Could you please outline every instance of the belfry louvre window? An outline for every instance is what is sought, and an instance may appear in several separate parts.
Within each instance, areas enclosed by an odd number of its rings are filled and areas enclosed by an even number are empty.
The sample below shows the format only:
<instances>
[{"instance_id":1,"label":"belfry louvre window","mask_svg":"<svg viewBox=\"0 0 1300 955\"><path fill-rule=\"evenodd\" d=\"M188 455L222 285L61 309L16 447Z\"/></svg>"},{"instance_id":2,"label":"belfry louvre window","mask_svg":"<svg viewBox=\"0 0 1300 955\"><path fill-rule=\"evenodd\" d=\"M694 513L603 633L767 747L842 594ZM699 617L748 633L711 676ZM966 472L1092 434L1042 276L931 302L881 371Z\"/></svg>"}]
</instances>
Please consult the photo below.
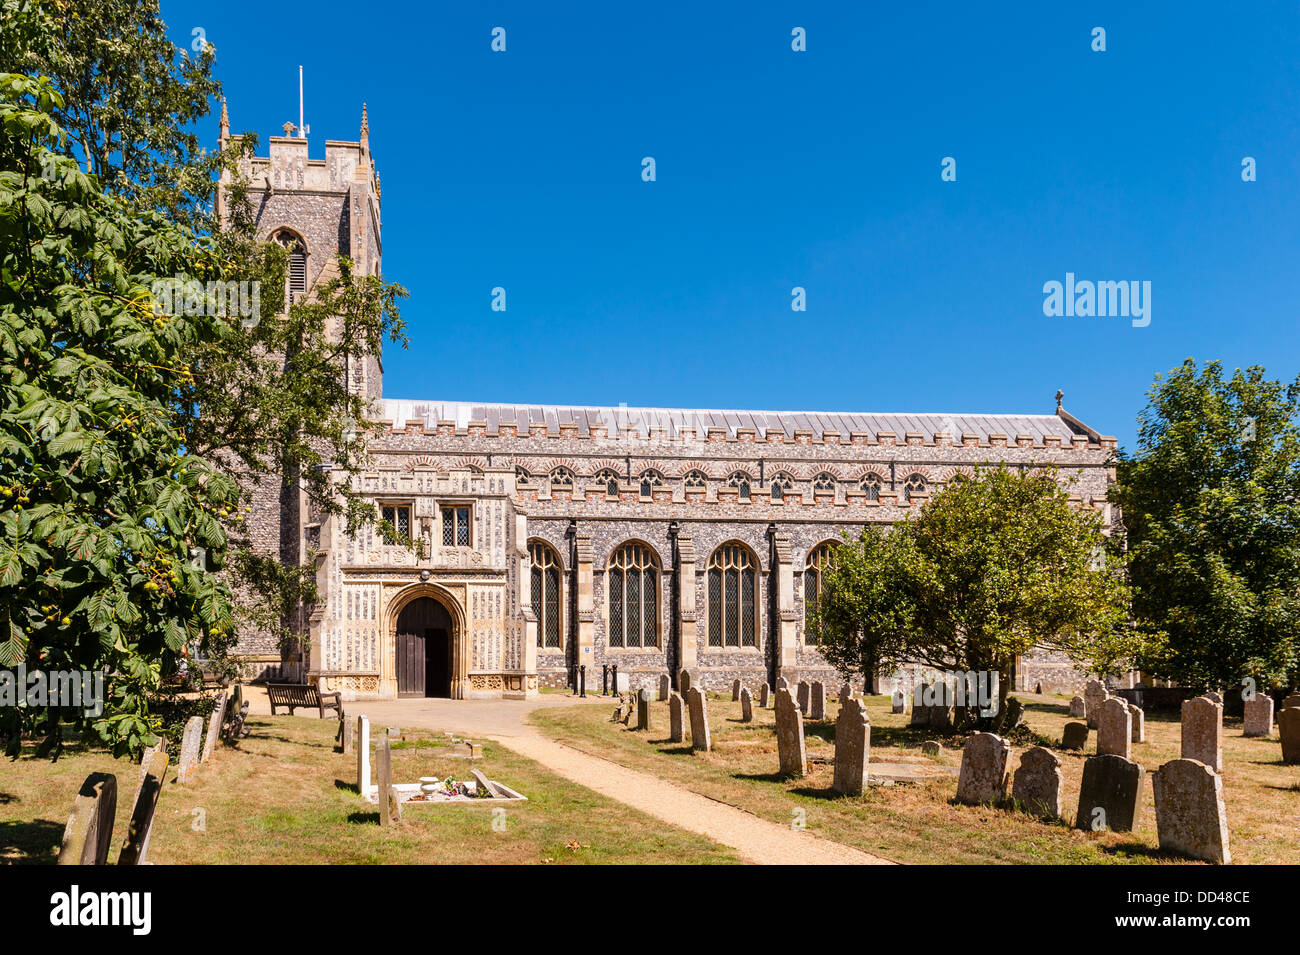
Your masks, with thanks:
<instances>
[{"instance_id":1,"label":"belfry louvre window","mask_svg":"<svg viewBox=\"0 0 1300 955\"><path fill-rule=\"evenodd\" d=\"M658 647L658 567L650 548L641 545L629 544L620 548L610 560L608 572L609 604L609 646L614 647Z\"/></svg>"},{"instance_id":2,"label":"belfry louvre window","mask_svg":"<svg viewBox=\"0 0 1300 955\"><path fill-rule=\"evenodd\" d=\"M411 509L410 505L384 504L381 507L381 520L392 526L399 537L409 538L411 529Z\"/></svg>"},{"instance_id":3,"label":"belfry louvre window","mask_svg":"<svg viewBox=\"0 0 1300 955\"><path fill-rule=\"evenodd\" d=\"M553 549L539 540L529 544L529 553L531 564L531 596L532 608L537 620L537 646L544 648L560 648L562 644L561 633L561 578L558 557Z\"/></svg>"},{"instance_id":4,"label":"belfry louvre window","mask_svg":"<svg viewBox=\"0 0 1300 955\"><path fill-rule=\"evenodd\" d=\"M804 571L804 590L805 640L809 643L819 643L819 636L807 622L822 593L823 574L833 557L833 544L825 541L809 552Z\"/></svg>"},{"instance_id":5,"label":"belfry louvre window","mask_svg":"<svg viewBox=\"0 0 1300 955\"><path fill-rule=\"evenodd\" d=\"M709 560L707 576L708 598L708 645L718 647L756 646L756 569L754 559L748 550L739 544L723 544L714 551Z\"/></svg>"},{"instance_id":6,"label":"belfry louvre window","mask_svg":"<svg viewBox=\"0 0 1300 955\"><path fill-rule=\"evenodd\" d=\"M289 252L288 271L288 303L293 304L301 301L307 290L307 257L306 250L301 240L291 232L281 231L274 236L274 240Z\"/></svg>"},{"instance_id":7,"label":"belfry louvre window","mask_svg":"<svg viewBox=\"0 0 1300 955\"><path fill-rule=\"evenodd\" d=\"M443 546L470 546L471 542L470 509L469 505L443 505L441 509L442 517L442 530Z\"/></svg>"}]
</instances>

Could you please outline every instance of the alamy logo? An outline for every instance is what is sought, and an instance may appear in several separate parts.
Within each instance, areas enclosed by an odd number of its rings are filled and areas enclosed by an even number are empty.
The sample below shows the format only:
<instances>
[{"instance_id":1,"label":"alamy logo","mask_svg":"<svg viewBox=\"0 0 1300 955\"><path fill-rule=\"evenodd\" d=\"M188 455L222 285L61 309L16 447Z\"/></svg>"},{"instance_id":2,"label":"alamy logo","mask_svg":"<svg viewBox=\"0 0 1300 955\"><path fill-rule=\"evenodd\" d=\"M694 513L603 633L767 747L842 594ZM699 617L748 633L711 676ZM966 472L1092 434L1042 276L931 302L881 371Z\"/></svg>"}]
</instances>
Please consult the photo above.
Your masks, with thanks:
<instances>
[{"instance_id":1,"label":"alamy logo","mask_svg":"<svg viewBox=\"0 0 1300 955\"><path fill-rule=\"evenodd\" d=\"M148 935L151 930L151 893L138 891L127 892L91 891L82 892L75 883L68 892L56 892L51 897L50 925L61 927L94 926L129 926L137 936Z\"/></svg>"},{"instance_id":2,"label":"alamy logo","mask_svg":"<svg viewBox=\"0 0 1300 955\"><path fill-rule=\"evenodd\" d=\"M1113 281L1076 281L1074 272L1067 272L1064 284L1054 280L1046 282L1042 288L1044 294L1043 313L1049 317L1132 317L1132 327L1146 327L1151 322L1152 281L1125 280Z\"/></svg>"},{"instance_id":3,"label":"alamy logo","mask_svg":"<svg viewBox=\"0 0 1300 955\"><path fill-rule=\"evenodd\" d=\"M985 717L995 716L999 708L999 675L997 671L954 671L940 673L929 683L918 681L913 687L913 706L974 707ZM901 688L896 694L897 702L902 703Z\"/></svg>"},{"instance_id":4,"label":"alamy logo","mask_svg":"<svg viewBox=\"0 0 1300 955\"><path fill-rule=\"evenodd\" d=\"M19 664L16 671L0 670L0 706L41 708L52 707L81 708L87 716L97 717L102 714L104 706L104 673L100 671L27 671L25 664Z\"/></svg>"},{"instance_id":5,"label":"alamy logo","mask_svg":"<svg viewBox=\"0 0 1300 955\"><path fill-rule=\"evenodd\" d=\"M210 281L205 284L196 279L169 278L155 280L151 287L155 316L171 315L239 317L244 329L256 328L260 321L260 281Z\"/></svg>"}]
</instances>

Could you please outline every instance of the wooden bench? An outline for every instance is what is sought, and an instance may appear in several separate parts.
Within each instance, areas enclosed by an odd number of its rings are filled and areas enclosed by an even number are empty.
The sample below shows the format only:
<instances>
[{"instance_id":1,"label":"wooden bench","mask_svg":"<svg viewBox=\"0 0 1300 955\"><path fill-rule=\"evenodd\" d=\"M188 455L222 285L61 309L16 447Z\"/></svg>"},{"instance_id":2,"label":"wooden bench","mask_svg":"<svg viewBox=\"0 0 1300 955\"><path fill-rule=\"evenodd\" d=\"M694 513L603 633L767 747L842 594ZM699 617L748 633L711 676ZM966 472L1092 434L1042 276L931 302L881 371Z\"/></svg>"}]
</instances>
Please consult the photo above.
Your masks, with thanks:
<instances>
[{"instance_id":1,"label":"wooden bench","mask_svg":"<svg viewBox=\"0 0 1300 955\"><path fill-rule=\"evenodd\" d=\"M341 692L320 694L315 685L279 684L267 683L266 687L271 708L271 714L276 716L276 707L287 707L291 716L297 707L318 707L320 718L324 718L327 709L332 709L341 714Z\"/></svg>"}]
</instances>

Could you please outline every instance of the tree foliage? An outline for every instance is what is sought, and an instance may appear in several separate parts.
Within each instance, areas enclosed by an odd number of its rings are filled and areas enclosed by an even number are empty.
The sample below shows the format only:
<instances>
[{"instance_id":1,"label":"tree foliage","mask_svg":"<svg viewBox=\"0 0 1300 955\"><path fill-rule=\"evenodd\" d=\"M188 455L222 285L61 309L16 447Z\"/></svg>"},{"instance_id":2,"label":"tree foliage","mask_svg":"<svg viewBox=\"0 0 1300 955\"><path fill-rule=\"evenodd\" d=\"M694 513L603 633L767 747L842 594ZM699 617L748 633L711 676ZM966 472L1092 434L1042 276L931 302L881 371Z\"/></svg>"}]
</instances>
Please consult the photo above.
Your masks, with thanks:
<instances>
[{"instance_id":1,"label":"tree foliage","mask_svg":"<svg viewBox=\"0 0 1300 955\"><path fill-rule=\"evenodd\" d=\"M1141 661L1141 669L1198 689L1232 687L1248 676L1270 685L1284 685L1296 677L1300 637L1300 431L1296 424L1300 379L1290 384L1268 379L1263 368L1238 369L1228 379L1218 361L1199 365L1191 359L1154 383L1139 419L1138 450L1132 458L1121 462L1112 498L1124 508L1136 618L1154 637Z\"/></svg>"}]
</instances>

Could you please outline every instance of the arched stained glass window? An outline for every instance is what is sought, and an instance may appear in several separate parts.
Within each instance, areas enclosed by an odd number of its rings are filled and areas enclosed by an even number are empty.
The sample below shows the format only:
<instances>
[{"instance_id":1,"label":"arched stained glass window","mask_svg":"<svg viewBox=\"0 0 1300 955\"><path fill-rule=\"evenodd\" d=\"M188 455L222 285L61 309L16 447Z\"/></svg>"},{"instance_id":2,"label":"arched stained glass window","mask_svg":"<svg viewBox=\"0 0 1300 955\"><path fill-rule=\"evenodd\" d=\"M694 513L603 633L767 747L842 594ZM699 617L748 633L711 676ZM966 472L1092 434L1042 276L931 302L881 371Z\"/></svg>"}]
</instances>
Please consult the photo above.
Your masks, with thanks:
<instances>
[{"instance_id":1,"label":"arched stained glass window","mask_svg":"<svg viewBox=\"0 0 1300 955\"><path fill-rule=\"evenodd\" d=\"M561 609L561 573L558 555L552 547L541 541L534 540L529 543L529 553L531 564L531 598L532 608L537 620L537 646L543 648L562 648Z\"/></svg>"},{"instance_id":2,"label":"arched stained glass window","mask_svg":"<svg viewBox=\"0 0 1300 955\"><path fill-rule=\"evenodd\" d=\"M604 486L607 499L613 500L617 500L619 496L618 479L616 474L611 469L603 469L595 475L593 479L596 484Z\"/></svg>"},{"instance_id":3,"label":"arched stained glass window","mask_svg":"<svg viewBox=\"0 0 1300 955\"><path fill-rule=\"evenodd\" d=\"M654 488L662 486L663 482L661 476L654 469L647 469L640 474L640 498L644 501L648 501L653 499L653 492Z\"/></svg>"},{"instance_id":4,"label":"arched stained glass window","mask_svg":"<svg viewBox=\"0 0 1300 955\"><path fill-rule=\"evenodd\" d=\"M882 484L880 476L874 473L867 473L863 478L860 484L861 489L865 492L866 500L873 501L878 501Z\"/></svg>"},{"instance_id":5,"label":"arched stained glass window","mask_svg":"<svg viewBox=\"0 0 1300 955\"><path fill-rule=\"evenodd\" d=\"M914 495L926 493L926 483L922 475L918 473L914 473L907 478L904 487L904 500L911 501Z\"/></svg>"},{"instance_id":6,"label":"arched stained glass window","mask_svg":"<svg viewBox=\"0 0 1300 955\"><path fill-rule=\"evenodd\" d=\"M748 502L750 499L750 492L751 480L748 474L739 471L733 473L728 480L728 485L737 488L738 492L738 500Z\"/></svg>"},{"instance_id":7,"label":"arched stained glass window","mask_svg":"<svg viewBox=\"0 0 1300 955\"><path fill-rule=\"evenodd\" d=\"M684 485L688 488L704 488L707 483L706 475L701 471L697 469L693 469L684 476Z\"/></svg>"},{"instance_id":8,"label":"arched stained glass window","mask_svg":"<svg viewBox=\"0 0 1300 955\"><path fill-rule=\"evenodd\" d=\"M571 488L573 485L573 475L567 468L559 467L552 470L550 477L550 483L553 488Z\"/></svg>"},{"instance_id":9,"label":"arched stained glass window","mask_svg":"<svg viewBox=\"0 0 1300 955\"><path fill-rule=\"evenodd\" d=\"M658 615L659 575L658 564L650 548L637 544L626 544L611 557L607 574L609 597L609 646L614 647L658 647Z\"/></svg>"},{"instance_id":10,"label":"arched stained glass window","mask_svg":"<svg viewBox=\"0 0 1300 955\"><path fill-rule=\"evenodd\" d=\"M774 501L782 501L794 482L788 475L782 474L775 475L771 482L770 489L771 499Z\"/></svg>"},{"instance_id":11,"label":"arched stained glass window","mask_svg":"<svg viewBox=\"0 0 1300 955\"><path fill-rule=\"evenodd\" d=\"M804 571L804 586L805 640L809 643L819 643L818 634L814 632L807 622L822 593L823 574L833 557L833 545L830 541L818 545L809 552Z\"/></svg>"},{"instance_id":12,"label":"arched stained glass window","mask_svg":"<svg viewBox=\"0 0 1300 955\"><path fill-rule=\"evenodd\" d=\"M735 542L719 546L709 558L707 574L708 600L708 645L718 647L757 646L756 564L750 550Z\"/></svg>"},{"instance_id":13,"label":"arched stained glass window","mask_svg":"<svg viewBox=\"0 0 1300 955\"><path fill-rule=\"evenodd\" d=\"M822 472L815 477L813 481L813 488L815 492L834 492L837 485L836 479L829 472Z\"/></svg>"}]
</instances>

